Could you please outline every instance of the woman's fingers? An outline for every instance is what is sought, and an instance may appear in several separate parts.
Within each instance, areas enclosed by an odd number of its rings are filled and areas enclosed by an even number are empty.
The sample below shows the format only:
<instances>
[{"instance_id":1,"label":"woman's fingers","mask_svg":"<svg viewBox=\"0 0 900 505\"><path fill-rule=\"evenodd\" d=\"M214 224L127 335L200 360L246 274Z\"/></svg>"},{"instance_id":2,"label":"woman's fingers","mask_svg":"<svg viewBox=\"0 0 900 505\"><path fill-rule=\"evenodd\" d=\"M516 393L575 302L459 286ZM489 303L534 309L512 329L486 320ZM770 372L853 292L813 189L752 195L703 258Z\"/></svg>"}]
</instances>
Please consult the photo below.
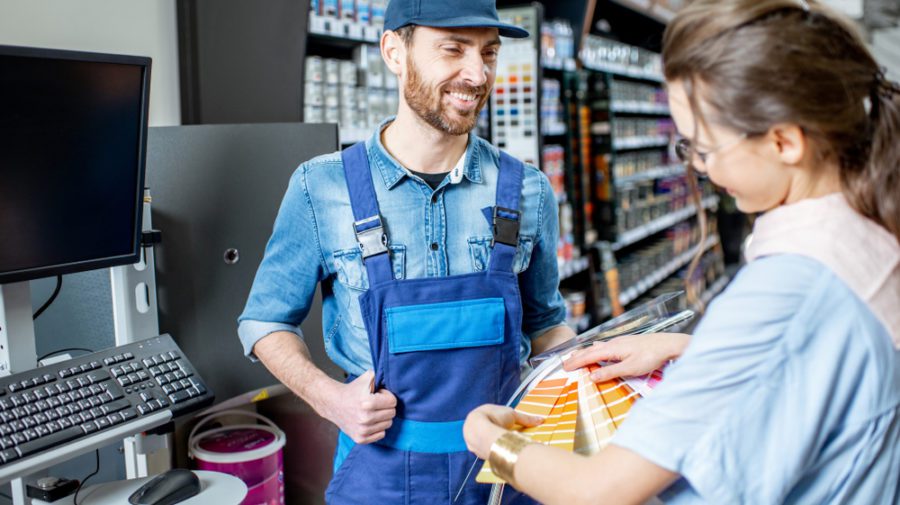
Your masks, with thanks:
<instances>
[{"instance_id":1,"label":"woman's fingers","mask_svg":"<svg viewBox=\"0 0 900 505\"><path fill-rule=\"evenodd\" d=\"M590 364L595 364L601 361L615 361L621 359L621 354L618 348L613 341L608 342L596 342L591 346L573 353L571 357L562 364L566 371L571 371Z\"/></svg>"}]
</instances>

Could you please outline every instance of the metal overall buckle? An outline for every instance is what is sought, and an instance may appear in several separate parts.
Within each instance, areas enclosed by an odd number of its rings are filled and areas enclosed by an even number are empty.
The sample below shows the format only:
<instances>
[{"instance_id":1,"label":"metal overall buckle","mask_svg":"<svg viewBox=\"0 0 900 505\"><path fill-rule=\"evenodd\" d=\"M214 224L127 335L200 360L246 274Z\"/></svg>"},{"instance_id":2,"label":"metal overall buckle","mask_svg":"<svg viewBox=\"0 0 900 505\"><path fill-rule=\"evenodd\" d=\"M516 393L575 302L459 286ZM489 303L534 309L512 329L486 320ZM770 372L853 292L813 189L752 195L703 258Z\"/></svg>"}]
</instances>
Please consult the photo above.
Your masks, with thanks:
<instances>
[{"instance_id":1,"label":"metal overall buckle","mask_svg":"<svg viewBox=\"0 0 900 505\"><path fill-rule=\"evenodd\" d=\"M510 209L498 206L495 206L493 210L493 236L491 246L495 243L505 244L510 246L517 247L520 225L521 211Z\"/></svg>"},{"instance_id":2,"label":"metal overall buckle","mask_svg":"<svg viewBox=\"0 0 900 505\"><path fill-rule=\"evenodd\" d=\"M362 256L363 261L372 256L389 252L387 245L388 242L380 216L376 215L359 221L354 222L354 229L358 243Z\"/></svg>"}]
</instances>

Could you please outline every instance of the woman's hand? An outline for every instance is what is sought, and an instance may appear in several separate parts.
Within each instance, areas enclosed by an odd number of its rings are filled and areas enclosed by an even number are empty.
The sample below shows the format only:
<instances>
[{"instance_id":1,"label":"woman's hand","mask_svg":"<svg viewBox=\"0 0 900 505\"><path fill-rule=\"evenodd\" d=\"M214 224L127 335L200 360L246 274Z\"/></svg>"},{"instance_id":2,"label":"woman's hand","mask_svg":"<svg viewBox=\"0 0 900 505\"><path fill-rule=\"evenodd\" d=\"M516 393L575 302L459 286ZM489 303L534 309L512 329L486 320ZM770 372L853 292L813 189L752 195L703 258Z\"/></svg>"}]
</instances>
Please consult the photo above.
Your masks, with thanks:
<instances>
[{"instance_id":1,"label":"woman's hand","mask_svg":"<svg viewBox=\"0 0 900 505\"><path fill-rule=\"evenodd\" d=\"M490 453L491 446L503 433L517 424L526 427L538 426L543 421L540 417L528 415L517 412L511 408L498 405L487 404L479 407L470 412L466 419L463 429L464 436L468 449L482 459L486 460Z\"/></svg>"},{"instance_id":2,"label":"woman's hand","mask_svg":"<svg viewBox=\"0 0 900 505\"><path fill-rule=\"evenodd\" d=\"M576 352L563 364L565 370L570 371L602 361L614 362L591 373L591 379L596 382L608 380L618 377L628 377L644 375L663 366L666 362L680 356L690 340L690 335L673 333L655 333L620 337L604 342L596 342L591 346Z\"/></svg>"}]
</instances>

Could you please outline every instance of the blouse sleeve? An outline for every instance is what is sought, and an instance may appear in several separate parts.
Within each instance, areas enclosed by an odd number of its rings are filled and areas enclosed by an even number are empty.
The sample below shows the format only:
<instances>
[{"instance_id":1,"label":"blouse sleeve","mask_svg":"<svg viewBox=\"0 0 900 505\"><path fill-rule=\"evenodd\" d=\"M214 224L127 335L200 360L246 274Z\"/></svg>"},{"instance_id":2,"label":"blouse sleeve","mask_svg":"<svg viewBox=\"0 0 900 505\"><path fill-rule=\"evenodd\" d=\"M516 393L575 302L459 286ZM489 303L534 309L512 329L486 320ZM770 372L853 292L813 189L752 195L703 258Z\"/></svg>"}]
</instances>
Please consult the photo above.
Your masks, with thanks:
<instances>
[{"instance_id":1,"label":"blouse sleeve","mask_svg":"<svg viewBox=\"0 0 900 505\"><path fill-rule=\"evenodd\" d=\"M681 474L695 491L709 503L744 503L751 492L741 487L759 485L753 474L773 472L773 468L761 468L750 465L759 463L757 456L744 460L746 454L760 454L754 447L768 440L766 415L779 400L785 363L794 351L785 343L784 334L792 327L823 268L817 263L799 257L779 256L757 260L742 270L724 293L713 302L682 357L667 369L664 379L651 395L638 402L612 442L636 453L662 467ZM738 484L727 476L740 476Z\"/></svg>"}]
</instances>

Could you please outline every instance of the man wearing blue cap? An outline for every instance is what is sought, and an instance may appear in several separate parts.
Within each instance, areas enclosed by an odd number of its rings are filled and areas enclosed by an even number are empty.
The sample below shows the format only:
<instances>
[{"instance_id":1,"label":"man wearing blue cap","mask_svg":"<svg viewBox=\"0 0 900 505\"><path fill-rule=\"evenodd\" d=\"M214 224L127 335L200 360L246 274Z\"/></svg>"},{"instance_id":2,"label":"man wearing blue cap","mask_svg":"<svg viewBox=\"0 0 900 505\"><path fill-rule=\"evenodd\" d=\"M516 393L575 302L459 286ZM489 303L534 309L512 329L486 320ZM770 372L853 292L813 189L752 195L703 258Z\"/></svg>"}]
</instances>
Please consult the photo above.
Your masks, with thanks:
<instances>
[{"instance_id":1,"label":"man wearing blue cap","mask_svg":"<svg viewBox=\"0 0 900 505\"><path fill-rule=\"evenodd\" d=\"M381 51L388 68L399 77L401 94L396 117L387 119L367 142L303 163L291 180L238 328L247 356L257 357L288 387L341 429L327 501L334 504L452 504L475 458L465 450L462 423L469 411L482 403L505 403L518 384L523 359L575 335L564 323L564 303L558 291L556 248L558 237L557 205L545 176L470 133L492 89L501 37L528 37L527 31L499 21L493 0L442 1L392 0L387 9ZM321 283L326 351L350 376L346 384L332 380L313 364L298 330ZM456 504L485 503L490 487L469 481Z\"/></svg>"}]
</instances>

